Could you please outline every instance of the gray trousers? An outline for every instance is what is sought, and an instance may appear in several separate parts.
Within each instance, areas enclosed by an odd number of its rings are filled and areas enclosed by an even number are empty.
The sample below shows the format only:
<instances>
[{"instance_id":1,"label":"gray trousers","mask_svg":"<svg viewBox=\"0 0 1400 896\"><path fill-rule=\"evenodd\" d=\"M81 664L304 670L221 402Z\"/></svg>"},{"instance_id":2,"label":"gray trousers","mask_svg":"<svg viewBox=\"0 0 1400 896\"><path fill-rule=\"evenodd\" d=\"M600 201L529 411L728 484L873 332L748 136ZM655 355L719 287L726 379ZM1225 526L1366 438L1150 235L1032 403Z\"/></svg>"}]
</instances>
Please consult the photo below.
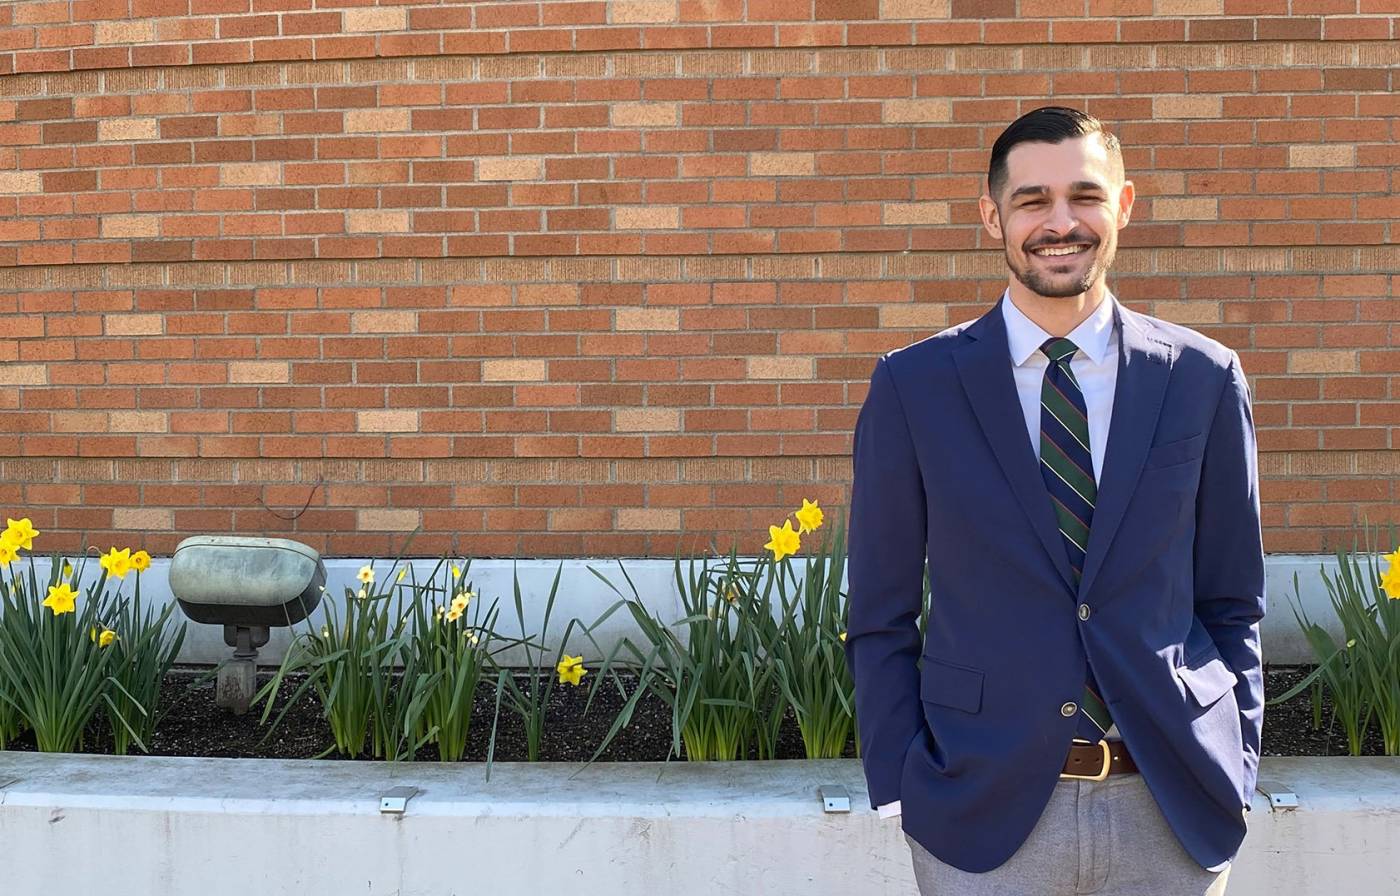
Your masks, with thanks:
<instances>
[{"instance_id":1,"label":"gray trousers","mask_svg":"<svg viewBox=\"0 0 1400 896\"><path fill-rule=\"evenodd\" d=\"M1127 773L1097 781L1060 779L1040 820L1017 852L1000 867L984 873L968 873L942 862L905 833L912 854L914 871L921 896L1195 896L1223 896L1232 863L1220 872L1207 872L1185 851L1163 817L1140 773Z\"/></svg>"}]
</instances>

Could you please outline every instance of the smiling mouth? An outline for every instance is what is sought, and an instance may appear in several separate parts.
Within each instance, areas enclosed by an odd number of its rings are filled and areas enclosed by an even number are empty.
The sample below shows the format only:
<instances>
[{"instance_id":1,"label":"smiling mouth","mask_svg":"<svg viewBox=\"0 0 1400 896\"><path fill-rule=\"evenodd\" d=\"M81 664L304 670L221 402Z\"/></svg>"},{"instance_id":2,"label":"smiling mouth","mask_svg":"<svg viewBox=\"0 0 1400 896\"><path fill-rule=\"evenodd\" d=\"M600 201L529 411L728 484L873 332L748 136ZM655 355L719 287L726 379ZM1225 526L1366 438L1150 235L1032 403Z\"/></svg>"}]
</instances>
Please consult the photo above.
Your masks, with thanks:
<instances>
[{"instance_id":1,"label":"smiling mouth","mask_svg":"<svg viewBox=\"0 0 1400 896\"><path fill-rule=\"evenodd\" d=\"M1063 246L1041 247L1031 250L1029 255L1052 262L1078 258L1087 253L1090 248L1086 243L1073 246Z\"/></svg>"}]
</instances>

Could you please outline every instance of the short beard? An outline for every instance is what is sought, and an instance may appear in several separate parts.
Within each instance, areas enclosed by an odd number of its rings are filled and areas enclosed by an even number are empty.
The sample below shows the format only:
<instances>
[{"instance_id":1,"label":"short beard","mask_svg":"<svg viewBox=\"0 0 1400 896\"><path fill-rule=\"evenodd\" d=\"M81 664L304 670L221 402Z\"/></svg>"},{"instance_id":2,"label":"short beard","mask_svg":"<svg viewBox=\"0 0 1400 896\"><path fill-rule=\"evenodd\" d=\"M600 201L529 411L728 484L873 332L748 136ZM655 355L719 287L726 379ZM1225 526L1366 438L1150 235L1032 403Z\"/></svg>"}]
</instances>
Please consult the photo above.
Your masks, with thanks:
<instances>
[{"instance_id":1,"label":"short beard","mask_svg":"<svg viewBox=\"0 0 1400 896\"><path fill-rule=\"evenodd\" d=\"M1008 267L1015 278L1035 294L1048 298L1073 297L1085 293L1097 281L1112 263L1111 251L1103 257L1095 257L1081 277L1065 281L1059 276L1043 274L1035 269L1028 253L1025 267L1018 268L1012 258L1010 251L1006 248L1005 253ZM1090 250L1096 253L1102 244L1097 244Z\"/></svg>"}]
</instances>

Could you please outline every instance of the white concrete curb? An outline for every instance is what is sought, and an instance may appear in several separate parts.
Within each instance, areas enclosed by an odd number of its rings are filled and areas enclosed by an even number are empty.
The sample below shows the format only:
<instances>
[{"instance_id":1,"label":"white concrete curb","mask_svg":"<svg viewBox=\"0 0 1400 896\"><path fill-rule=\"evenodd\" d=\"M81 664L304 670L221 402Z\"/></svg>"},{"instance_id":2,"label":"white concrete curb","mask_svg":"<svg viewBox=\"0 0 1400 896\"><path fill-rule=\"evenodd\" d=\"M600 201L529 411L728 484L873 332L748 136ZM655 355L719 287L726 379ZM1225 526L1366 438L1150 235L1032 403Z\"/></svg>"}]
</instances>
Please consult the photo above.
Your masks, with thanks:
<instances>
[{"instance_id":1,"label":"white concrete curb","mask_svg":"<svg viewBox=\"0 0 1400 896\"><path fill-rule=\"evenodd\" d=\"M100 891L107 896L243 896L253 888L263 896L346 893L386 896L555 892L625 896L748 894L915 894L909 852L897 821L871 812L859 760L635 763L500 763L486 782L484 764L400 764L336 761L87 756L0 752L0 834L6 893L67 895ZM1298 796L1298 809L1272 810L1266 796L1257 793L1249 816L1251 829L1229 879L1230 896L1313 896L1324 893L1400 893L1400 758L1265 758L1259 779L1279 783ZM401 816L380 814L379 794L403 783L420 788ZM827 814L816 796L821 784L841 784L849 793L851 813Z\"/></svg>"}]
</instances>

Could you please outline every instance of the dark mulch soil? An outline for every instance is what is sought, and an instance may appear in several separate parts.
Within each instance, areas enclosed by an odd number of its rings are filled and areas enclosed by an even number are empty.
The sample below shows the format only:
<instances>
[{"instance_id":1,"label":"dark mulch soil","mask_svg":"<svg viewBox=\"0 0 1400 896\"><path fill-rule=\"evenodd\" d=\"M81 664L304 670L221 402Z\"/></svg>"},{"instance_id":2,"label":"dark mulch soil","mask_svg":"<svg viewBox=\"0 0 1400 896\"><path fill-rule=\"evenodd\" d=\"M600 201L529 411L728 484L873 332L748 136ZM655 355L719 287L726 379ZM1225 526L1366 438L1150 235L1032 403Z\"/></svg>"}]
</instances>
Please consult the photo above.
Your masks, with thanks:
<instances>
[{"instance_id":1,"label":"dark mulch soil","mask_svg":"<svg viewBox=\"0 0 1400 896\"><path fill-rule=\"evenodd\" d=\"M1310 687L1281 704L1264 707L1261 753L1266 756L1317 756L1348 755L1347 739L1340 723L1332 718L1333 706L1324 686L1322 699L1321 728L1314 730L1314 714ZM1315 666L1265 666L1265 684L1266 700L1285 693L1299 683ZM1380 728L1373 719L1363 739L1361 755L1370 756L1384 755Z\"/></svg>"},{"instance_id":2,"label":"dark mulch soil","mask_svg":"<svg viewBox=\"0 0 1400 896\"><path fill-rule=\"evenodd\" d=\"M178 667L168 675L162 689L161 712L165 713L149 746L151 755L218 757L312 758L333 745L329 724L321 717L321 706L310 691L289 708L275 730L272 725L305 677L292 674L281 686L268 723L261 723L262 705L239 717L215 706L213 676L204 668ZM610 680L599 687L587 709L589 687L555 683L551 691L540 749L540 761L588 761L636 688L637 675L619 670L626 698ZM640 697L627 724L595 761L664 761L672 747L669 705L649 692ZM525 761L527 757L523 721L508 708L505 697L496 717L494 680L484 680L474 699L466 761L486 761L494 719L497 728L493 761ZM805 754L796 724L789 710L780 728L777 759L801 759ZM99 716L91 724L81 752L111 754L109 724ZM32 732L25 732L8 749L34 750ZM415 759L436 761L439 757L435 744L420 748ZM259 674L258 688L271 679L271 673ZM522 692L529 686L526 677L516 676ZM854 758L854 740L850 740L845 755ZM354 758L373 759L367 752ZM347 758L331 752L327 758ZM758 758L753 748L747 758Z\"/></svg>"},{"instance_id":3,"label":"dark mulch soil","mask_svg":"<svg viewBox=\"0 0 1400 896\"><path fill-rule=\"evenodd\" d=\"M330 732L314 696L309 693L289 709L282 723L269 735L258 710L236 717L215 706L213 681L202 668L177 668L167 677L162 693L163 719L150 746L150 754L172 756L306 758L322 753L331 743ZM540 759L544 761L585 761L592 755L626 701L611 682L601 686L585 715L588 687L555 684L548 707ZM1285 703L1265 708L1262 753L1269 756L1347 755L1347 745L1339 724L1331 721L1331 702L1324 696L1321 730L1313 730L1310 694L1306 690ZM630 722L616 736L597 761L665 761L671 748L670 709L663 701L648 693L640 699ZM485 761L494 713L494 685L488 682L479 690L474 705L467 761ZM494 761L525 761L524 725L503 703L497 725ZM1266 696L1270 699L1294 686L1312 667L1270 666L1265 668ZM804 758L800 736L790 711L780 726L778 759ZM110 738L105 722L100 718L92 722L83 752L111 753ZM1373 724L1364 745L1363 755L1383 755L1379 732ZM283 684L273 716L280 711L300 683L294 679ZM34 750L32 734L26 733L9 749ZM416 759L437 760L436 746L420 749ZM630 696L637 678L625 672L619 675ZM852 739L843 755L856 756Z\"/></svg>"}]
</instances>

